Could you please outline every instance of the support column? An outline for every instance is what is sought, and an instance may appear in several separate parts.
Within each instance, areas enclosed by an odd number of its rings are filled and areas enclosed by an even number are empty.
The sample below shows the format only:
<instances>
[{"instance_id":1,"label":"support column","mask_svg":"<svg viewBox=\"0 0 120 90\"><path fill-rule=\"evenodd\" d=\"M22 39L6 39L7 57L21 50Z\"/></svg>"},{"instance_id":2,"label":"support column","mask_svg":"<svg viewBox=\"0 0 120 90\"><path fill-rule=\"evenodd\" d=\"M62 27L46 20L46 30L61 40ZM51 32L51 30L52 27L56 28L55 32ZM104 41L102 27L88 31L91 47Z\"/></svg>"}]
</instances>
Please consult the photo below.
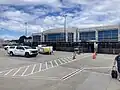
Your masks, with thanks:
<instances>
[{"instance_id":1,"label":"support column","mask_svg":"<svg viewBox=\"0 0 120 90\"><path fill-rule=\"evenodd\" d=\"M33 33L32 35L32 43L33 41Z\"/></svg>"},{"instance_id":2,"label":"support column","mask_svg":"<svg viewBox=\"0 0 120 90\"><path fill-rule=\"evenodd\" d=\"M99 41L98 40L98 30L95 30L95 37L96 42L95 42L94 43L94 51L98 52L98 44L99 43L95 43Z\"/></svg>"},{"instance_id":3,"label":"support column","mask_svg":"<svg viewBox=\"0 0 120 90\"><path fill-rule=\"evenodd\" d=\"M118 26L118 41L120 41L120 23Z\"/></svg>"},{"instance_id":4,"label":"support column","mask_svg":"<svg viewBox=\"0 0 120 90\"><path fill-rule=\"evenodd\" d=\"M45 37L43 33L42 34L42 42L45 42Z\"/></svg>"},{"instance_id":5,"label":"support column","mask_svg":"<svg viewBox=\"0 0 120 90\"><path fill-rule=\"evenodd\" d=\"M67 43L68 41L68 33L66 29L66 31L65 34L66 32L65 37Z\"/></svg>"},{"instance_id":6,"label":"support column","mask_svg":"<svg viewBox=\"0 0 120 90\"><path fill-rule=\"evenodd\" d=\"M76 42L77 42L76 32L74 32L73 41Z\"/></svg>"},{"instance_id":7,"label":"support column","mask_svg":"<svg viewBox=\"0 0 120 90\"><path fill-rule=\"evenodd\" d=\"M80 33L78 29L77 31L77 42L78 42L80 37Z\"/></svg>"},{"instance_id":8,"label":"support column","mask_svg":"<svg viewBox=\"0 0 120 90\"><path fill-rule=\"evenodd\" d=\"M78 42L79 40L79 31L77 27L76 32L74 32L74 42Z\"/></svg>"},{"instance_id":9,"label":"support column","mask_svg":"<svg viewBox=\"0 0 120 90\"><path fill-rule=\"evenodd\" d=\"M98 41L98 30L95 30L95 39L97 43Z\"/></svg>"},{"instance_id":10,"label":"support column","mask_svg":"<svg viewBox=\"0 0 120 90\"><path fill-rule=\"evenodd\" d=\"M40 34L41 42L43 42L43 37L42 39L43 35L42 33Z\"/></svg>"}]
</instances>

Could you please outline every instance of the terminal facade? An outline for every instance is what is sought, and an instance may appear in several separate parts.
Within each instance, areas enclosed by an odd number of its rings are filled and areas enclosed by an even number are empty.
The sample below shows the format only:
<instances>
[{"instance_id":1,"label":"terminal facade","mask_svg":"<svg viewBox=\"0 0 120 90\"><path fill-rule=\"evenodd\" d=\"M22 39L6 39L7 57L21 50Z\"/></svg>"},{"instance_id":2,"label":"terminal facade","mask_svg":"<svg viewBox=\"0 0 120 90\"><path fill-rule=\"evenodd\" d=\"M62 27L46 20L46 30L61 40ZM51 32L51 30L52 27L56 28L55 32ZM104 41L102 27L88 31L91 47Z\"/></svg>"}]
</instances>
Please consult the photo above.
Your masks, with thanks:
<instances>
[{"instance_id":1,"label":"terminal facade","mask_svg":"<svg viewBox=\"0 0 120 90\"><path fill-rule=\"evenodd\" d=\"M66 28L64 31L64 28L52 29L44 31L41 33L34 33L32 34L33 42L34 43L40 44L41 42L44 43L58 44L59 43L58 47L61 44L65 44L69 45L73 47L74 46L82 46L82 48L85 48L85 45L87 49L83 50L85 51L87 50L91 51L91 50L88 49L92 49L92 50L93 53L93 47L94 49L97 44L98 49L103 47L107 47L106 48L109 47L109 49L112 48L112 50L108 52L114 53L113 52L113 51L120 52L115 49L119 47L120 35L120 26L118 25L109 25L107 26L94 27L88 28ZM105 48L102 50L101 48L102 52ZM101 51L99 50L98 50L99 52ZM106 50L108 51L107 48ZM73 45L70 45L71 44ZM57 45L56 46L57 48Z\"/></svg>"}]
</instances>

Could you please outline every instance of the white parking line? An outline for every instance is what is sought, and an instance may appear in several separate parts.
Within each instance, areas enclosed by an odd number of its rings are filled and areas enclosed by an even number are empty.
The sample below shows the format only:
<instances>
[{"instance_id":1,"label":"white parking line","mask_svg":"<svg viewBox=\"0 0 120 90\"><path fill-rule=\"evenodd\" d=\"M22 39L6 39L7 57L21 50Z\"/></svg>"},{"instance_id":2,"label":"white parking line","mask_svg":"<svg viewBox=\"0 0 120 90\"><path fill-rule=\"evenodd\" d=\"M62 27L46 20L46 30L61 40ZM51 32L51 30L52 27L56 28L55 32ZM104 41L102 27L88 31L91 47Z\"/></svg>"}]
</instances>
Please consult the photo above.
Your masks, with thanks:
<instances>
[{"instance_id":1,"label":"white parking line","mask_svg":"<svg viewBox=\"0 0 120 90\"><path fill-rule=\"evenodd\" d=\"M23 67L21 67L11 76L15 76Z\"/></svg>"},{"instance_id":2,"label":"white parking line","mask_svg":"<svg viewBox=\"0 0 120 90\"><path fill-rule=\"evenodd\" d=\"M108 69L113 67L86 67L88 68L83 68L87 70L88 69Z\"/></svg>"},{"instance_id":3,"label":"white parking line","mask_svg":"<svg viewBox=\"0 0 120 90\"><path fill-rule=\"evenodd\" d=\"M0 71L0 73L2 73L8 71L8 70ZM25 66L22 66L21 68L24 68ZM14 68L14 69L18 69L18 68ZM10 70L13 68L9 69ZM20 67L19 68L20 68Z\"/></svg>"},{"instance_id":4,"label":"white parking line","mask_svg":"<svg viewBox=\"0 0 120 90\"><path fill-rule=\"evenodd\" d=\"M39 73L41 70L42 63L41 63L39 71L33 73L36 74L34 73ZM79 60L77 59L73 60L75 61L68 62L61 64L63 65L67 63L69 63ZM58 66L58 65L54 66L48 69L59 67ZM82 57L81 59L91 56L89 55ZM53 61L57 64L58 64L54 59ZM28 75L24 75L27 76L32 75L30 74L26 74ZM41 71L43 71L47 70L45 69L43 70ZM63 61L63 60L62 59L62 61Z\"/></svg>"},{"instance_id":5,"label":"white parking line","mask_svg":"<svg viewBox=\"0 0 120 90\"><path fill-rule=\"evenodd\" d=\"M71 73L67 75L62 78L64 80L66 80L70 78L83 71L85 69L83 68L84 69L74 71Z\"/></svg>"},{"instance_id":6,"label":"white parking line","mask_svg":"<svg viewBox=\"0 0 120 90\"><path fill-rule=\"evenodd\" d=\"M24 75L28 69L29 67L28 65L27 67L24 72L23 72L21 76L25 76Z\"/></svg>"},{"instance_id":7,"label":"white parking line","mask_svg":"<svg viewBox=\"0 0 120 90\"><path fill-rule=\"evenodd\" d=\"M52 67L53 67L53 64L51 60L50 62Z\"/></svg>"},{"instance_id":8,"label":"white parking line","mask_svg":"<svg viewBox=\"0 0 120 90\"><path fill-rule=\"evenodd\" d=\"M57 67L58 65L58 64L56 60L53 61L56 63Z\"/></svg>"},{"instance_id":9,"label":"white parking line","mask_svg":"<svg viewBox=\"0 0 120 90\"><path fill-rule=\"evenodd\" d=\"M11 69L10 71L9 69L9 73L8 71L4 76L8 75L8 74L14 70L15 69Z\"/></svg>"},{"instance_id":10,"label":"white parking line","mask_svg":"<svg viewBox=\"0 0 120 90\"><path fill-rule=\"evenodd\" d=\"M34 64L31 74L33 74L34 70L35 70L36 64Z\"/></svg>"},{"instance_id":11,"label":"white parking line","mask_svg":"<svg viewBox=\"0 0 120 90\"><path fill-rule=\"evenodd\" d=\"M48 69L47 61L46 63L45 61L46 69Z\"/></svg>"},{"instance_id":12,"label":"white parking line","mask_svg":"<svg viewBox=\"0 0 120 90\"><path fill-rule=\"evenodd\" d=\"M59 64L63 64L60 60L59 58L58 61L61 63Z\"/></svg>"},{"instance_id":13,"label":"white parking line","mask_svg":"<svg viewBox=\"0 0 120 90\"><path fill-rule=\"evenodd\" d=\"M29 77L25 77L15 76L17 77L12 77L12 79L22 79L26 80L30 79L35 80L50 80L57 81L55 80L59 81L57 80L61 81L59 78L55 77L45 77L37 76L39 77L33 76ZM11 77L7 77L3 76L8 79L10 78L11 80ZM3 78L3 77L2 76L2 78Z\"/></svg>"},{"instance_id":14,"label":"white parking line","mask_svg":"<svg viewBox=\"0 0 120 90\"><path fill-rule=\"evenodd\" d=\"M40 63L39 69L39 73L41 71L42 63Z\"/></svg>"},{"instance_id":15,"label":"white parking line","mask_svg":"<svg viewBox=\"0 0 120 90\"><path fill-rule=\"evenodd\" d=\"M74 73L78 71L80 69L78 69L74 71L73 72L68 74L61 78L63 79L67 77L68 76L69 76Z\"/></svg>"}]
</instances>

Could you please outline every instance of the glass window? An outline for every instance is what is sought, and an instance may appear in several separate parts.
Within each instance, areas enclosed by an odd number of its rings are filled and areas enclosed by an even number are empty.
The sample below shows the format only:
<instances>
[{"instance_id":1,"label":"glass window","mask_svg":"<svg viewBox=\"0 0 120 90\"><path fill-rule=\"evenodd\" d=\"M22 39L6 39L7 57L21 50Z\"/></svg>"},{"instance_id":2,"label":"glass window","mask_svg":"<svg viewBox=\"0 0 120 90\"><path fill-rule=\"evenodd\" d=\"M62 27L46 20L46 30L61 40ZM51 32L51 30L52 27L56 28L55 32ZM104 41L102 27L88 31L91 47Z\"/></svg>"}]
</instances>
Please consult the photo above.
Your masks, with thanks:
<instances>
[{"instance_id":1,"label":"glass window","mask_svg":"<svg viewBox=\"0 0 120 90\"><path fill-rule=\"evenodd\" d=\"M58 33L54 34L50 34L46 35L46 42L47 40L50 41L54 41L52 42L60 41L64 41L65 35L64 33Z\"/></svg>"},{"instance_id":2,"label":"glass window","mask_svg":"<svg viewBox=\"0 0 120 90\"><path fill-rule=\"evenodd\" d=\"M24 48L26 49L32 49L32 48L27 46L27 47Z\"/></svg>"},{"instance_id":3,"label":"glass window","mask_svg":"<svg viewBox=\"0 0 120 90\"><path fill-rule=\"evenodd\" d=\"M102 39L105 41L111 41L118 40L118 30L114 29L116 30L109 30L99 31L98 34L98 40L100 41Z\"/></svg>"},{"instance_id":4,"label":"glass window","mask_svg":"<svg viewBox=\"0 0 120 90\"><path fill-rule=\"evenodd\" d=\"M68 40L69 42L73 42L73 33L68 33Z\"/></svg>"},{"instance_id":5,"label":"glass window","mask_svg":"<svg viewBox=\"0 0 120 90\"><path fill-rule=\"evenodd\" d=\"M24 50L24 48L22 47L17 47L16 49Z\"/></svg>"},{"instance_id":6,"label":"glass window","mask_svg":"<svg viewBox=\"0 0 120 90\"><path fill-rule=\"evenodd\" d=\"M85 41L90 40L95 40L95 31L90 31L92 32L80 32L80 38L78 39L83 40L87 40Z\"/></svg>"}]
</instances>

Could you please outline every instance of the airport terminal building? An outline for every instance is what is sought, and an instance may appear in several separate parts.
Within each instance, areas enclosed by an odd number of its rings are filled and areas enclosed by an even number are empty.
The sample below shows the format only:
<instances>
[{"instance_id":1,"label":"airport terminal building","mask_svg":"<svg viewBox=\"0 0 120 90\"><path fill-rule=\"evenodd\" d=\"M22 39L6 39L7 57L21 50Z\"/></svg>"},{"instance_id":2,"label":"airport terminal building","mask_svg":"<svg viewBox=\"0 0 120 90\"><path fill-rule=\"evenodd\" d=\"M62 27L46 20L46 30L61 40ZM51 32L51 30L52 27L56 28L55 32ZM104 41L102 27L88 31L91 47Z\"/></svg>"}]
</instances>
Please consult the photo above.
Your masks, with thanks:
<instances>
[{"instance_id":1,"label":"airport terminal building","mask_svg":"<svg viewBox=\"0 0 120 90\"><path fill-rule=\"evenodd\" d=\"M74 46L79 44L80 45L83 47L87 46L87 45L92 47L86 47L88 48L92 48L95 43L100 44L97 46L102 47L102 46L105 47L109 47L109 46L113 47L115 46L114 50L117 47L119 45L117 45L120 40L120 26L118 25L109 25L107 26L94 27L88 28L78 28L72 27L74 28L69 28L63 29L65 28L52 29L44 31L41 33L33 33L32 35L34 44L35 43L36 43L40 44L41 42L46 43L54 43L54 44L56 43L60 45L61 43L64 44L62 43L66 44L64 43L71 44L72 42L72 46L74 42ZM113 50L111 51L112 53L113 51Z\"/></svg>"},{"instance_id":2,"label":"airport terminal building","mask_svg":"<svg viewBox=\"0 0 120 90\"><path fill-rule=\"evenodd\" d=\"M33 42L76 42L87 41L91 41L95 42L93 41L99 42L108 41L113 42L120 41L119 34L120 30L119 29L119 25L113 25L109 26L103 26L99 27L85 28L67 28L65 32L64 28L53 29L47 30L41 33L34 33L32 34L33 40Z\"/></svg>"}]
</instances>

